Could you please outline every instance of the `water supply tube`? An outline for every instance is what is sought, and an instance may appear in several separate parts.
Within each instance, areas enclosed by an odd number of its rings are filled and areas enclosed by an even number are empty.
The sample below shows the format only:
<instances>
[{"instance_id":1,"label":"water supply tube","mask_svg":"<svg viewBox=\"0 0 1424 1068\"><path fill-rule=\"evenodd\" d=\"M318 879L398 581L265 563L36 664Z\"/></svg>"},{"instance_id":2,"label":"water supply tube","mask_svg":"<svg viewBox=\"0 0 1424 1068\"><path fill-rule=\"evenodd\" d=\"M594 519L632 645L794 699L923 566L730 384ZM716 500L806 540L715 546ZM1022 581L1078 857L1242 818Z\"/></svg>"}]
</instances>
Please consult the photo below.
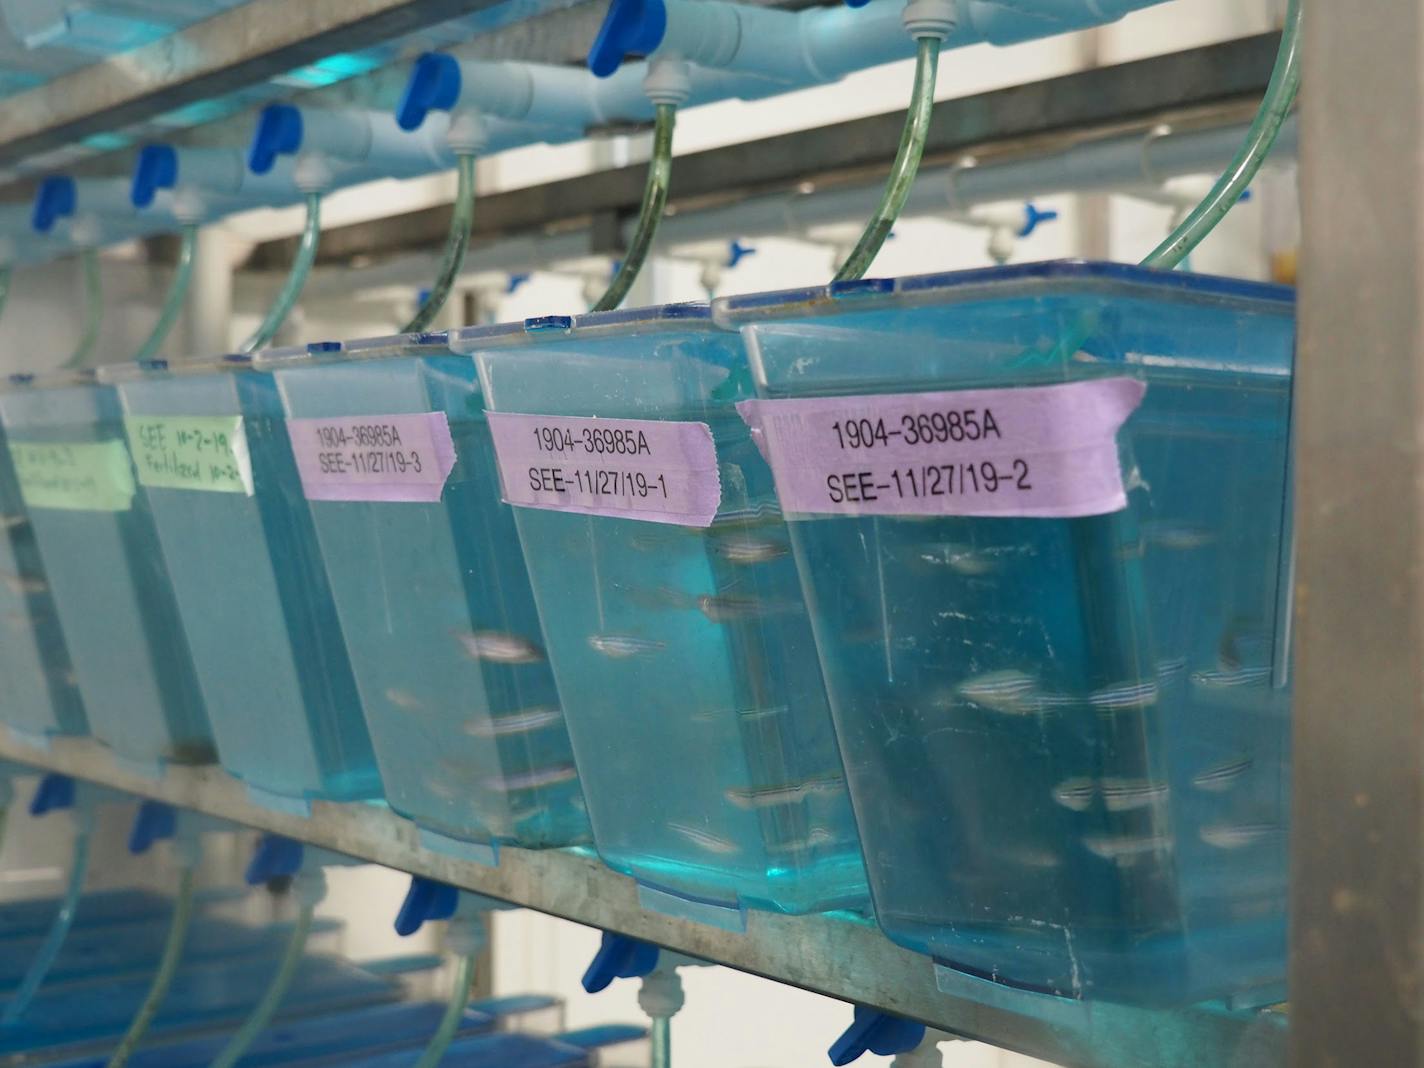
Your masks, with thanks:
<instances>
[{"instance_id":1,"label":"water supply tube","mask_svg":"<svg viewBox=\"0 0 1424 1068\"><path fill-rule=\"evenodd\" d=\"M18 1026L55 962L73 924L86 880L90 850L90 840L94 825L94 799L88 790L77 787L74 780L62 775L48 774L41 779L30 806L30 815L38 817L50 811L69 808L74 812L75 832L68 882L60 907L40 947L26 972L18 989L8 1001L0 1018L0 1029Z\"/></svg>"},{"instance_id":2,"label":"water supply tube","mask_svg":"<svg viewBox=\"0 0 1424 1068\"><path fill-rule=\"evenodd\" d=\"M197 240L197 224L185 223L181 232L178 260L163 303L153 329L134 355L134 361L150 360L156 356L181 313L191 280L194 254Z\"/></svg>"},{"instance_id":3,"label":"water supply tube","mask_svg":"<svg viewBox=\"0 0 1424 1068\"><path fill-rule=\"evenodd\" d=\"M593 312L616 309L625 298L643 267L665 210L671 178L673 136L676 122L676 102L659 101L656 105L653 145L639 217L632 239L607 290L592 307Z\"/></svg>"},{"instance_id":4,"label":"water supply tube","mask_svg":"<svg viewBox=\"0 0 1424 1068\"><path fill-rule=\"evenodd\" d=\"M101 273L97 249L91 246L83 248L80 254L80 262L83 281L84 307L83 329L78 344L61 366L66 369L82 367L90 356L98 340L103 310Z\"/></svg>"},{"instance_id":5,"label":"water supply tube","mask_svg":"<svg viewBox=\"0 0 1424 1068\"><path fill-rule=\"evenodd\" d=\"M247 353L253 352L267 345L273 338L295 305L315 260L320 233L320 213L322 194L315 190L305 193L306 215L302 237L286 280L258 328L242 345L240 351Z\"/></svg>"}]
</instances>

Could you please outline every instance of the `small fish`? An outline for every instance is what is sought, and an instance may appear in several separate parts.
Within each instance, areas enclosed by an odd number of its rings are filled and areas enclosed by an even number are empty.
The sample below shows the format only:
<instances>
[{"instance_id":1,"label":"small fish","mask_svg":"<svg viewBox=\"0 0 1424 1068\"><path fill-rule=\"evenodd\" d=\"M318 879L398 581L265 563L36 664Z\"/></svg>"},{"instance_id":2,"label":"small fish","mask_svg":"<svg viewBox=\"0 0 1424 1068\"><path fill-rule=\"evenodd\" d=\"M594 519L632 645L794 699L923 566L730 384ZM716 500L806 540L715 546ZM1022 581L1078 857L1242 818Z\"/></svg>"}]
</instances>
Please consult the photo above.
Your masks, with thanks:
<instances>
[{"instance_id":1,"label":"small fish","mask_svg":"<svg viewBox=\"0 0 1424 1068\"><path fill-rule=\"evenodd\" d=\"M468 657L475 660L506 664L529 664L545 660L545 652L541 646L522 636L496 631L458 631L456 637Z\"/></svg>"},{"instance_id":2,"label":"small fish","mask_svg":"<svg viewBox=\"0 0 1424 1068\"><path fill-rule=\"evenodd\" d=\"M502 792L509 792L546 787L572 781L577 778L577 771L574 765L570 763L549 766L511 775L495 777L485 781L489 788Z\"/></svg>"},{"instance_id":3,"label":"small fish","mask_svg":"<svg viewBox=\"0 0 1424 1068\"><path fill-rule=\"evenodd\" d=\"M1153 521L1143 524L1142 531L1144 540L1151 545L1171 551L1191 551L1202 548L1214 542L1217 538L1210 530L1194 525L1169 521Z\"/></svg>"},{"instance_id":4,"label":"small fish","mask_svg":"<svg viewBox=\"0 0 1424 1068\"><path fill-rule=\"evenodd\" d=\"M705 595L697 598L696 603L698 608L709 621L716 623L728 623L786 613L795 610L797 606L786 601L769 601L758 597L735 595Z\"/></svg>"},{"instance_id":5,"label":"small fish","mask_svg":"<svg viewBox=\"0 0 1424 1068\"><path fill-rule=\"evenodd\" d=\"M1052 792L1055 802L1073 811L1082 812L1090 809L1097 795L1097 785L1094 779L1084 777L1066 780L1055 787Z\"/></svg>"},{"instance_id":6,"label":"small fish","mask_svg":"<svg viewBox=\"0 0 1424 1068\"><path fill-rule=\"evenodd\" d=\"M493 738L534 732L558 722L562 719L561 709L549 707L534 707L499 717L470 719L464 726L464 732L474 737Z\"/></svg>"},{"instance_id":7,"label":"small fish","mask_svg":"<svg viewBox=\"0 0 1424 1068\"><path fill-rule=\"evenodd\" d=\"M741 847L729 840L715 835L703 829L677 823L668 823L667 828L707 852L720 855L731 855L741 851Z\"/></svg>"},{"instance_id":8,"label":"small fish","mask_svg":"<svg viewBox=\"0 0 1424 1068\"><path fill-rule=\"evenodd\" d=\"M0 516L0 530L8 531L25 527L29 525L29 520L27 516L14 514L5 514Z\"/></svg>"},{"instance_id":9,"label":"small fish","mask_svg":"<svg viewBox=\"0 0 1424 1068\"><path fill-rule=\"evenodd\" d=\"M659 640L643 638L630 635L604 634L593 634L587 640L589 645L596 651L612 659L619 660L655 653L665 648L665 643Z\"/></svg>"},{"instance_id":10,"label":"small fish","mask_svg":"<svg viewBox=\"0 0 1424 1068\"><path fill-rule=\"evenodd\" d=\"M1172 847L1172 839L1161 835L1123 836L1094 835L1083 838L1084 847L1101 858L1121 864L1128 863L1142 856L1169 851Z\"/></svg>"},{"instance_id":11,"label":"small fish","mask_svg":"<svg viewBox=\"0 0 1424 1068\"><path fill-rule=\"evenodd\" d=\"M839 775L824 775L794 783L770 787L745 788L737 787L726 790L724 796L735 806L745 809L769 808L796 803L812 796L841 794L845 792L845 782Z\"/></svg>"},{"instance_id":12,"label":"small fish","mask_svg":"<svg viewBox=\"0 0 1424 1068\"><path fill-rule=\"evenodd\" d=\"M1089 695L1088 702L1093 708L1110 711L1148 708L1157 703L1159 690L1156 679L1136 682L1127 682L1095 691Z\"/></svg>"},{"instance_id":13,"label":"small fish","mask_svg":"<svg viewBox=\"0 0 1424 1068\"><path fill-rule=\"evenodd\" d=\"M1106 809L1111 812L1124 812L1152 806L1164 800L1168 796L1169 788L1165 782L1155 782L1150 780L1106 778L1100 782L1100 788Z\"/></svg>"},{"instance_id":14,"label":"small fish","mask_svg":"<svg viewBox=\"0 0 1424 1068\"><path fill-rule=\"evenodd\" d=\"M835 834L823 827L818 827L811 830L804 838L779 841L770 841L766 843L767 852L774 854L791 854L807 852L817 848L833 844L839 840Z\"/></svg>"},{"instance_id":15,"label":"small fish","mask_svg":"<svg viewBox=\"0 0 1424 1068\"><path fill-rule=\"evenodd\" d=\"M1225 850L1233 850L1247 847L1284 833L1284 828L1277 824L1241 824L1237 825L1218 825L1201 828L1200 835L1202 841L1211 846Z\"/></svg>"},{"instance_id":16,"label":"small fish","mask_svg":"<svg viewBox=\"0 0 1424 1068\"><path fill-rule=\"evenodd\" d=\"M746 566L766 563L786 556L790 551L789 543L781 540L745 535L718 539L712 541L712 548L715 553L732 564Z\"/></svg>"},{"instance_id":17,"label":"small fish","mask_svg":"<svg viewBox=\"0 0 1424 1068\"><path fill-rule=\"evenodd\" d=\"M390 688L384 691L385 698L394 706L404 711L413 712L424 709L423 701L407 691L395 688Z\"/></svg>"},{"instance_id":18,"label":"small fish","mask_svg":"<svg viewBox=\"0 0 1424 1068\"><path fill-rule=\"evenodd\" d=\"M48 591L48 586L43 580L32 576L24 576L9 572L0 572L0 582L12 595L23 596L37 594L42 594Z\"/></svg>"},{"instance_id":19,"label":"small fish","mask_svg":"<svg viewBox=\"0 0 1424 1068\"><path fill-rule=\"evenodd\" d=\"M950 543L923 545L917 553L918 561L936 567L945 567L957 574L967 577L979 577L997 570L999 563L987 553L966 545Z\"/></svg>"},{"instance_id":20,"label":"small fish","mask_svg":"<svg viewBox=\"0 0 1424 1068\"><path fill-rule=\"evenodd\" d=\"M1038 850L1030 848L996 850L996 857L1007 863L1017 867L1035 870L1048 870L1063 866L1063 858L1060 854L1047 850Z\"/></svg>"},{"instance_id":21,"label":"small fish","mask_svg":"<svg viewBox=\"0 0 1424 1068\"><path fill-rule=\"evenodd\" d=\"M1204 769L1192 778L1192 784L1196 789L1211 793L1221 793L1230 790L1253 766L1253 758L1244 755Z\"/></svg>"},{"instance_id":22,"label":"small fish","mask_svg":"<svg viewBox=\"0 0 1424 1068\"><path fill-rule=\"evenodd\" d=\"M1192 674L1190 680L1193 685L1208 689L1232 689L1240 687L1253 687L1266 685L1271 677L1271 668L1267 666L1260 667L1246 667L1228 670L1197 671Z\"/></svg>"},{"instance_id":23,"label":"small fish","mask_svg":"<svg viewBox=\"0 0 1424 1068\"><path fill-rule=\"evenodd\" d=\"M1157 676L1159 684L1166 685L1178 679L1186 673L1187 661L1185 657L1178 657L1159 661L1157 665Z\"/></svg>"},{"instance_id":24,"label":"small fish","mask_svg":"<svg viewBox=\"0 0 1424 1068\"><path fill-rule=\"evenodd\" d=\"M1045 700L1036 680L1023 672L1012 670L1001 670L980 675L959 684L955 691L959 697L992 711L1010 715L1025 715L1038 713L1045 708Z\"/></svg>"}]
</instances>

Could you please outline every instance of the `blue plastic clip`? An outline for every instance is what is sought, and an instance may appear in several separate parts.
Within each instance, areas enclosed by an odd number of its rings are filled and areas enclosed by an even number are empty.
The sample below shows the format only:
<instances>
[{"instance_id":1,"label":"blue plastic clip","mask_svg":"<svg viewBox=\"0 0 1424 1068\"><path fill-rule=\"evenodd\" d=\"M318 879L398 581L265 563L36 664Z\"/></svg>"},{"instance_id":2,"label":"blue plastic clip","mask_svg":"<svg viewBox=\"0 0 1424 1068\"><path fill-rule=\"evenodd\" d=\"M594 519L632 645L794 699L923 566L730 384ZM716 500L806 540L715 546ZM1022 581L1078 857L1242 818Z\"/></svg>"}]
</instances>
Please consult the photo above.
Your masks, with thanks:
<instances>
[{"instance_id":1,"label":"blue plastic clip","mask_svg":"<svg viewBox=\"0 0 1424 1068\"><path fill-rule=\"evenodd\" d=\"M139 805L127 844L129 852L134 855L141 855L147 852L157 840L171 839L175 835L177 827L177 816L173 807L165 803L146 799Z\"/></svg>"},{"instance_id":2,"label":"blue plastic clip","mask_svg":"<svg viewBox=\"0 0 1424 1068\"><path fill-rule=\"evenodd\" d=\"M1033 202L1027 202L1025 206L1025 223L1016 236L1020 238L1027 238L1037 229L1040 224L1057 220L1061 216L1057 210L1049 209L1040 210Z\"/></svg>"},{"instance_id":3,"label":"blue plastic clip","mask_svg":"<svg viewBox=\"0 0 1424 1068\"><path fill-rule=\"evenodd\" d=\"M588 67L597 77L608 77L615 73L626 57L651 55L662 42L667 30L667 10L662 0L613 0L588 55Z\"/></svg>"},{"instance_id":4,"label":"blue plastic clip","mask_svg":"<svg viewBox=\"0 0 1424 1068\"><path fill-rule=\"evenodd\" d=\"M627 936L604 931L599 949L582 978L582 984L587 993L596 993L606 988L614 978L630 978L646 976L656 969L660 951L658 947Z\"/></svg>"},{"instance_id":5,"label":"blue plastic clip","mask_svg":"<svg viewBox=\"0 0 1424 1068\"><path fill-rule=\"evenodd\" d=\"M68 776L56 773L49 773L42 778L37 786L29 807L30 816L40 816L52 811L67 809L74 806L76 795L76 785L74 780Z\"/></svg>"},{"instance_id":6,"label":"blue plastic clip","mask_svg":"<svg viewBox=\"0 0 1424 1068\"><path fill-rule=\"evenodd\" d=\"M741 244L739 240L733 239L729 245L729 254L725 265L728 269L735 268L743 258L756 254L758 248Z\"/></svg>"},{"instance_id":7,"label":"blue plastic clip","mask_svg":"<svg viewBox=\"0 0 1424 1068\"><path fill-rule=\"evenodd\" d=\"M266 106L260 113L257 127L248 154L248 166L253 173L266 174L272 169L279 154L298 152L303 139L303 123L300 110L294 105L283 103L274 103Z\"/></svg>"},{"instance_id":8,"label":"blue plastic clip","mask_svg":"<svg viewBox=\"0 0 1424 1068\"><path fill-rule=\"evenodd\" d=\"M143 146L139 152L130 189L130 201L136 208L145 208L152 204L159 189L171 188L177 183L178 159L174 146L164 143L151 143Z\"/></svg>"},{"instance_id":9,"label":"blue plastic clip","mask_svg":"<svg viewBox=\"0 0 1424 1068\"><path fill-rule=\"evenodd\" d=\"M419 876L413 876L409 889L395 920L395 930L402 937L416 933L426 921L448 919L454 915L459 902L459 890L455 887Z\"/></svg>"},{"instance_id":10,"label":"blue plastic clip","mask_svg":"<svg viewBox=\"0 0 1424 1068\"><path fill-rule=\"evenodd\" d=\"M458 60L447 54L428 51L417 58L396 109L396 121L402 130L413 131L421 126L430 110L449 110L457 103L462 89L462 78Z\"/></svg>"},{"instance_id":11,"label":"blue plastic clip","mask_svg":"<svg viewBox=\"0 0 1424 1068\"><path fill-rule=\"evenodd\" d=\"M926 1030L924 1025L866 1007L855 1006L853 1023L836 1041L828 1052L832 1064L839 1066L849 1064L868 1052L888 1056L913 1050L923 1042Z\"/></svg>"},{"instance_id":12,"label":"blue plastic clip","mask_svg":"<svg viewBox=\"0 0 1424 1068\"><path fill-rule=\"evenodd\" d=\"M66 175L53 175L45 178L39 185L33 207L31 220L33 229L41 233L49 233L59 218L73 216L77 205L77 187L73 177Z\"/></svg>"},{"instance_id":13,"label":"blue plastic clip","mask_svg":"<svg viewBox=\"0 0 1424 1068\"><path fill-rule=\"evenodd\" d=\"M265 833L257 844L244 876L246 882L250 885L259 885L278 878L295 876L301 870L304 854L303 843L278 835Z\"/></svg>"}]
</instances>

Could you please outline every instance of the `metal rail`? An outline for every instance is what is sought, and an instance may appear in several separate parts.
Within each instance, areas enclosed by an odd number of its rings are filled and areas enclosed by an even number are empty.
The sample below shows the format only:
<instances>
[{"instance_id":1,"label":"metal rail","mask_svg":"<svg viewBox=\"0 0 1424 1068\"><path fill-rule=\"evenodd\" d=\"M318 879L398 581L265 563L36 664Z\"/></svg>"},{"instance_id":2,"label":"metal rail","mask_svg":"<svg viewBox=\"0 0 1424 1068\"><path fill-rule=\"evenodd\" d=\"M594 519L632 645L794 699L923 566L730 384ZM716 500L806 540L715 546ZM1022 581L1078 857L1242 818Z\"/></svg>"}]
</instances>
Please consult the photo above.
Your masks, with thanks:
<instances>
[{"instance_id":1,"label":"metal rail","mask_svg":"<svg viewBox=\"0 0 1424 1068\"><path fill-rule=\"evenodd\" d=\"M592 927L624 933L694 956L823 994L917 1019L952 1033L1077 1068L1199 1068L1203 1065L1278 1065L1284 1057L1284 1017L1272 1011L1231 1012L1211 1007L1166 1011L1067 1000L1009 990L986 982L937 972L930 959L898 947L857 916L748 914L745 933L730 932L648 912L640 906L634 882L606 868L588 852L503 850L496 868L423 850L414 825L380 805L315 803L308 819L255 805L239 782L216 768L171 768L157 781L120 769L107 749L88 739L59 739L47 753L22 744L0 729L0 757L70 775L319 845L359 858L430 877Z\"/></svg>"}]
</instances>

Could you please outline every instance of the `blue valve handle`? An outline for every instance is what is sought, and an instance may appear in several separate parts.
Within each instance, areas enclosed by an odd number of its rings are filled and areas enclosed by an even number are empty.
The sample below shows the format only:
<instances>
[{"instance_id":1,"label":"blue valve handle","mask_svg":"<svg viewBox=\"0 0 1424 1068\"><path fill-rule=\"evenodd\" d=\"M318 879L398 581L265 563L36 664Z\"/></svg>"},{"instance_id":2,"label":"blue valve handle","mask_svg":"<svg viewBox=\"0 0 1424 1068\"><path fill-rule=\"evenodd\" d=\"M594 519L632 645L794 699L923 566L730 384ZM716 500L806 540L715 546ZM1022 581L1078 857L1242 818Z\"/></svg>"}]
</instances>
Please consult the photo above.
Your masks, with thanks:
<instances>
[{"instance_id":1,"label":"blue valve handle","mask_svg":"<svg viewBox=\"0 0 1424 1068\"><path fill-rule=\"evenodd\" d=\"M73 807L76 797L76 785L74 779L68 776L56 773L49 773L42 778L37 786L29 807L30 816L40 816L52 811L68 809Z\"/></svg>"},{"instance_id":2,"label":"blue valve handle","mask_svg":"<svg viewBox=\"0 0 1424 1068\"><path fill-rule=\"evenodd\" d=\"M276 878L295 876L301 870L304 854L303 843L278 835L265 833L257 844L244 876L246 882L250 885L259 885Z\"/></svg>"},{"instance_id":3,"label":"blue valve handle","mask_svg":"<svg viewBox=\"0 0 1424 1068\"><path fill-rule=\"evenodd\" d=\"M510 295L514 293L531 279L532 275L527 273L512 273L508 277L504 291L506 295Z\"/></svg>"},{"instance_id":4,"label":"blue valve handle","mask_svg":"<svg viewBox=\"0 0 1424 1068\"><path fill-rule=\"evenodd\" d=\"M832 1064L839 1066L849 1064L867 1052L888 1056L913 1050L921 1044L926 1033L924 1025L862 1006L855 1006L853 1024L836 1041L827 1052Z\"/></svg>"},{"instance_id":5,"label":"blue valve handle","mask_svg":"<svg viewBox=\"0 0 1424 1068\"><path fill-rule=\"evenodd\" d=\"M160 801L144 800L138 808L127 844L129 852L134 855L143 855L159 840L171 839L176 834L177 814L173 807Z\"/></svg>"},{"instance_id":6,"label":"blue valve handle","mask_svg":"<svg viewBox=\"0 0 1424 1068\"><path fill-rule=\"evenodd\" d=\"M588 55L588 67L597 77L609 77L618 70L624 59L634 56L647 56L655 52L665 36L667 28L667 10L662 0L613 0Z\"/></svg>"},{"instance_id":7,"label":"blue valve handle","mask_svg":"<svg viewBox=\"0 0 1424 1068\"><path fill-rule=\"evenodd\" d=\"M458 101L462 87L462 78L458 60L447 54L428 51L417 58L396 109L396 121L402 130L413 131L421 126L430 110L450 110Z\"/></svg>"},{"instance_id":8,"label":"blue valve handle","mask_svg":"<svg viewBox=\"0 0 1424 1068\"><path fill-rule=\"evenodd\" d=\"M735 268L741 260L748 256L756 254L757 247L744 245L738 240L734 239L729 243L729 254L725 265L728 269Z\"/></svg>"},{"instance_id":9,"label":"blue valve handle","mask_svg":"<svg viewBox=\"0 0 1424 1068\"><path fill-rule=\"evenodd\" d=\"M176 150L171 144L153 143L145 145L140 149L132 179L129 198L136 208L146 208L152 204L158 190L171 188L176 185L178 173L178 159Z\"/></svg>"},{"instance_id":10,"label":"blue valve handle","mask_svg":"<svg viewBox=\"0 0 1424 1068\"><path fill-rule=\"evenodd\" d=\"M459 903L459 890L455 887L419 876L413 876L409 889L396 918L394 926L397 934L404 937L416 933L426 921L448 919L454 915Z\"/></svg>"},{"instance_id":11,"label":"blue valve handle","mask_svg":"<svg viewBox=\"0 0 1424 1068\"><path fill-rule=\"evenodd\" d=\"M606 988L614 978L630 978L646 976L656 969L660 952L658 947L627 936L604 931L599 949L582 978L582 984L587 993L596 993Z\"/></svg>"},{"instance_id":12,"label":"blue valve handle","mask_svg":"<svg viewBox=\"0 0 1424 1068\"><path fill-rule=\"evenodd\" d=\"M1020 238L1027 238L1037 229L1040 224L1057 220L1060 216L1059 211L1051 209L1040 209L1031 202L1027 202L1025 206L1025 223L1016 236Z\"/></svg>"},{"instance_id":13,"label":"blue valve handle","mask_svg":"<svg viewBox=\"0 0 1424 1068\"><path fill-rule=\"evenodd\" d=\"M266 106L260 113L257 128L248 151L248 167L254 174L265 174L271 170L279 155L295 153L299 150L303 139L303 123L300 110L292 104L274 103Z\"/></svg>"},{"instance_id":14,"label":"blue valve handle","mask_svg":"<svg viewBox=\"0 0 1424 1068\"><path fill-rule=\"evenodd\" d=\"M31 221L33 229L41 233L49 233L60 218L73 216L77 205L77 187L73 177L66 175L51 175L42 180L38 188L33 206Z\"/></svg>"}]
</instances>

